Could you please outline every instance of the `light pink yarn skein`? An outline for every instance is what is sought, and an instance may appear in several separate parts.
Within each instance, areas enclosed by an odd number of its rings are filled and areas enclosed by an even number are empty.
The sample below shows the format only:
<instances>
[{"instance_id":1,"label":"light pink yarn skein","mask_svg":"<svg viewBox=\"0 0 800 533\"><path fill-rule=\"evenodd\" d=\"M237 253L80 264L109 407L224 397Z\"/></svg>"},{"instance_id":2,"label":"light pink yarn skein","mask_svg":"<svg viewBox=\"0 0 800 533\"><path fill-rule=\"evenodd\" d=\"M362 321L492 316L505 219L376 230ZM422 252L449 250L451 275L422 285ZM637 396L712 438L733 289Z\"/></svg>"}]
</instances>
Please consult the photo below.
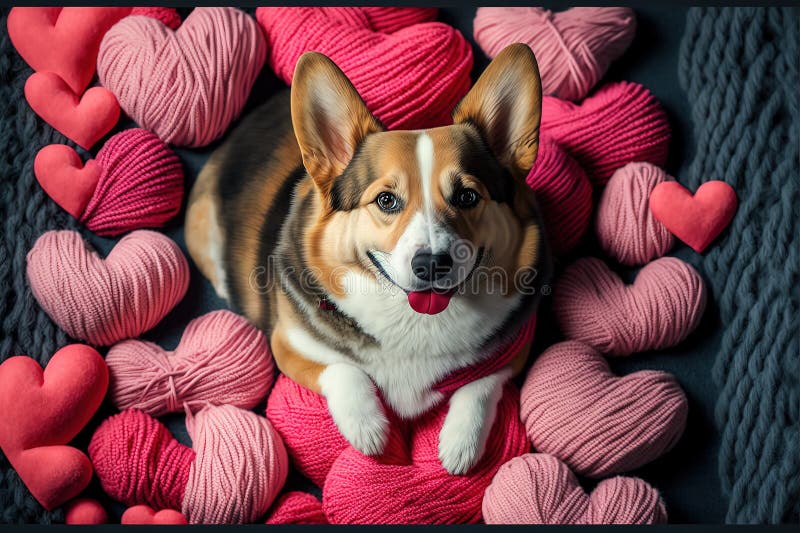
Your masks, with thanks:
<instances>
[{"instance_id":1,"label":"light pink yarn skein","mask_svg":"<svg viewBox=\"0 0 800 533\"><path fill-rule=\"evenodd\" d=\"M200 408L209 403L216 405L228 404L247 409L255 407L265 396L274 378L274 366L265 335L243 317L227 310L216 310L192 320L184 330L180 343L174 351L166 351L154 343L140 340L129 340L118 343L109 350L106 359L110 374L109 394L117 409L139 409L152 416L181 411L187 406L192 409Z\"/></svg>"},{"instance_id":2,"label":"light pink yarn skein","mask_svg":"<svg viewBox=\"0 0 800 533\"><path fill-rule=\"evenodd\" d=\"M243 524L252 523L265 514L277 496L286 481L289 465L287 452L281 438L267 419L252 412L228 405L205 408L194 415L187 414L186 425L196 456L191 466L182 505L182 511L191 524Z\"/></svg>"},{"instance_id":3,"label":"light pink yarn skein","mask_svg":"<svg viewBox=\"0 0 800 533\"><path fill-rule=\"evenodd\" d=\"M596 220L596 232L601 246L605 252L622 264L630 266L641 265L664 255L672 248L674 241L673 235L662 223L655 219L649 207L650 192L660 183L673 180L663 169L649 163L630 163L616 171L606 185L598 205Z\"/></svg>"},{"instance_id":4,"label":"light pink yarn skein","mask_svg":"<svg viewBox=\"0 0 800 533\"><path fill-rule=\"evenodd\" d=\"M604 354L613 355L629 355L633 353L670 347L682 341L698 325L706 305L706 290L702 279L695 269L683 261L673 257L662 257L642 267L632 285L625 284L602 260L586 256L567 267L556 283L553 308L559 325L566 338L581 341Z\"/></svg>"},{"instance_id":5,"label":"light pink yarn skein","mask_svg":"<svg viewBox=\"0 0 800 533\"><path fill-rule=\"evenodd\" d=\"M101 42L97 63L98 76L102 84L116 96L123 110L143 128L153 131L164 141L179 146L197 147L207 145L221 136L242 110L266 57L266 44L262 31L252 17L233 7L200 7L193 10L176 32L149 16L128 16L111 28Z\"/></svg>"},{"instance_id":6,"label":"light pink yarn skein","mask_svg":"<svg viewBox=\"0 0 800 533\"><path fill-rule=\"evenodd\" d=\"M494 58L505 46L518 42L528 44L536 55L541 75L544 93L572 101L582 99L605 73L611 63L623 54L634 38L636 27L636 18L633 9L622 7L576 7L557 13L538 7L480 7L474 20L474 38L488 56Z\"/></svg>"},{"instance_id":7,"label":"light pink yarn skein","mask_svg":"<svg viewBox=\"0 0 800 533\"><path fill-rule=\"evenodd\" d=\"M616 477L602 481L590 495L586 494L569 468L553 456L539 453L529 453L513 459L502 466L487 489L483 501L483 516L486 524L552 524L556 525L621 524L644 524L663 523L667 521L665 508L658 492L640 478Z\"/></svg>"}]
</instances>

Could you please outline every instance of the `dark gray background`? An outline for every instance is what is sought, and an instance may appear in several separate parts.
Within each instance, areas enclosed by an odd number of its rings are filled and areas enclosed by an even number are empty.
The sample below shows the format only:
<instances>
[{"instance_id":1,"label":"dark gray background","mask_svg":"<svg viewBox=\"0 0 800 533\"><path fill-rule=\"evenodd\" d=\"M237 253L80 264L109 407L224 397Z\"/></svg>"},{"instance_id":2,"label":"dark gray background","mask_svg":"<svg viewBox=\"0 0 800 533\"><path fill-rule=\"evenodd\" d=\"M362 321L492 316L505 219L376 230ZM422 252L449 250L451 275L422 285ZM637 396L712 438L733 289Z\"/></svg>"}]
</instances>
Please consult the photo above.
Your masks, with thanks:
<instances>
[{"instance_id":1,"label":"dark gray background","mask_svg":"<svg viewBox=\"0 0 800 533\"><path fill-rule=\"evenodd\" d=\"M690 402L689 422L684 435L676 447L665 456L631 474L642 477L661 491L667 506L670 522L722 523L727 507L726 498L721 493L717 472L718 432L714 425L713 414L717 394L710 372L720 341L716 303L711 299L701 325L688 339L673 349L636 355L624 360L612 360L613 369L623 374L642 369L658 369L673 373L684 387ZM636 38L625 56L613 64L604 80L629 80L644 84L661 101L667 111L673 132L667 171L681 181L681 167L687 166L692 153L692 138L689 105L677 79L678 53L686 16L686 7L650 6L635 7L638 19ZM175 347L188 321L210 310L226 306L192 265L192 280L186 296L161 324L144 336L168 348ZM473 80L489 61L474 43L471 30L476 7L442 8L438 19L457 27L473 45L475 61ZM546 299L540 312L534 355L560 338L550 311L550 301ZM198 150L177 149L185 167L187 192L208 155L219 143ZM245 112L264 100L283 85L266 66L253 90ZM167 424L180 440L188 443L181 416L166 417ZM164 231L184 248L181 215ZM84 230L88 239L102 252L110 250L116 240L99 238ZM286 489L303 489L317 493L308 481L292 474ZM591 235L585 246L575 252L573 258L582 255L600 255ZM695 253L681 243L671 254L688 260ZM91 491L119 513L123 510L105 498L95 480ZM105 406L96 418L97 422L112 412L111 406ZM634 271L619 271L625 277L630 279ZM87 441L91 431L89 427L80 440ZM545 2L544 6L559 9L555 2ZM129 122L121 125L118 129L134 126ZM584 480L588 490L593 482ZM191 10L181 9L184 16Z\"/></svg>"}]
</instances>

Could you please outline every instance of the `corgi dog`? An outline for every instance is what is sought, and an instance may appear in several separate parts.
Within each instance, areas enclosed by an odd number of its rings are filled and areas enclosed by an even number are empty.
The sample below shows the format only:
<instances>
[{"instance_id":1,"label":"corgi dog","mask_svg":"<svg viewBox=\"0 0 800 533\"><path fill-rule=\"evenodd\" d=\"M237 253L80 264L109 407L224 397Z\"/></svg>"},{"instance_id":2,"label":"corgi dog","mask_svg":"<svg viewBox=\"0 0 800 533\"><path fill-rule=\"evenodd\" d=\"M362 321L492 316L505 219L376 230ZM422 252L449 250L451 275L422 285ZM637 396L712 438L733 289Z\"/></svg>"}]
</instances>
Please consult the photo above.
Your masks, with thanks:
<instances>
[{"instance_id":1,"label":"corgi dog","mask_svg":"<svg viewBox=\"0 0 800 533\"><path fill-rule=\"evenodd\" d=\"M229 304L266 332L279 370L293 380L325 397L331 417L346 440L367 456L382 453L389 431L384 404L403 419L413 419L445 399L433 386L455 371L479 364L507 342L533 314L551 269L549 251L534 195L524 181L537 156L541 107L541 84L535 56L525 44L514 44L501 51L453 112L453 125L413 131L388 131L371 113L345 74L326 55L305 52L297 63L290 91L279 93L243 119L205 164L190 194L185 223L186 245L196 265ZM465 474L482 457L504 384L513 375L510 367L463 385L451 395L437 450L443 467L452 474ZM526 357L529 346L519 352L517 363Z\"/></svg>"}]
</instances>

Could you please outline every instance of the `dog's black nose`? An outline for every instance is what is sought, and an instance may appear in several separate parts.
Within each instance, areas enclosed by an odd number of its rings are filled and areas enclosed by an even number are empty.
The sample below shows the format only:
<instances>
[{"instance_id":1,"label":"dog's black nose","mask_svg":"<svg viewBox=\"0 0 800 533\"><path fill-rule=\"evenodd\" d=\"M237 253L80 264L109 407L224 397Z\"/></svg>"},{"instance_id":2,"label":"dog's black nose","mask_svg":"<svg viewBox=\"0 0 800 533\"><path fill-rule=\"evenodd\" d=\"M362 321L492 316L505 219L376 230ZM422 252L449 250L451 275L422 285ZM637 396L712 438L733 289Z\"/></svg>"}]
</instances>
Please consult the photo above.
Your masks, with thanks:
<instances>
[{"instance_id":1,"label":"dog's black nose","mask_svg":"<svg viewBox=\"0 0 800 533\"><path fill-rule=\"evenodd\" d=\"M454 262L448 253L439 253L435 254L424 252L419 252L414 255L411 262L412 270L417 277L424 281L434 281L447 275L451 270Z\"/></svg>"}]
</instances>

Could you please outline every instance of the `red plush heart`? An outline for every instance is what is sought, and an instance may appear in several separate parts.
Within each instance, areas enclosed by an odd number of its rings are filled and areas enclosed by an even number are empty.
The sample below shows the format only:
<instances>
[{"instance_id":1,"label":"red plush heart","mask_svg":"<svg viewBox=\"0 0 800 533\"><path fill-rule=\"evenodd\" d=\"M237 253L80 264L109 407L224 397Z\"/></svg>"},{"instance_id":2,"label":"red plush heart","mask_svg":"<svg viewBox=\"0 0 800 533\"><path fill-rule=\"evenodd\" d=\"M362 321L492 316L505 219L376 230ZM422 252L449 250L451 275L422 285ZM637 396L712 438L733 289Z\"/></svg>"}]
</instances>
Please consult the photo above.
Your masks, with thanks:
<instances>
[{"instance_id":1,"label":"red plush heart","mask_svg":"<svg viewBox=\"0 0 800 533\"><path fill-rule=\"evenodd\" d=\"M137 505L127 509L123 514L121 518L121 524L126 525L184 525L189 523L183 514L176 510L170 509L165 509L157 511L146 505Z\"/></svg>"},{"instance_id":2,"label":"red plush heart","mask_svg":"<svg viewBox=\"0 0 800 533\"><path fill-rule=\"evenodd\" d=\"M57 74L71 87L75 94L82 94L95 73L97 56L101 40L108 29L131 12L131 7L15 7L10 12L7 21L8 32L12 42L19 53L35 71L49 71Z\"/></svg>"},{"instance_id":3,"label":"red plush heart","mask_svg":"<svg viewBox=\"0 0 800 533\"><path fill-rule=\"evenodd\" d=\"M529 372L522 390L520 415L535 450L553 455L566 463L577 473L591 477L603 477L636 469L664 454L676 444L685 427L688 412L687 399L674 377L664 372L646 370L620 377L614 375L604 357L591 348L579 342L569 341L553 345L539 356Z\"/></svg>"},{"instance_id":4,"label":"red plush heart","mask_svg":"<svg viewBox=\"0 0 800 533\"><path fill-rule=\"evenodd\" d=\"M113 94L103 87L92 87L80 98L59 75L51 72L38 72L29 77L24 88L25 96L33 111L57 130L87 150L91 147L115 126L120 116L120 108Z\"/></svg>"},{"instance_id":5,"label":"red plush heart","mask_svg":"<svg viewBox=\"0 0 800 533\"><path fill-rule=\"evenodd\" d=\"M79 155L70 147L66 145L49 145L44 147L38 152L34 161L34 172L38 181L47 194L60 206L71 215L76 218L80 218L89 202L96 188L102 171L94 160L90 160L83 164Z\"/></svg>"},{"instance_id":6,"label":"red plush heart","mask_svg":"<svg viewBox=\"0 0 800 533\"><path fill-rule=\"evenodd\" d=\"M716 180L704 183L697 190L694 195L679 183L673 181L661 183L654 188L650 195L649 204L654 217L662 223L672 233L699 253L703 252L706 248L727 226L734 216L737 206L737 196L732 187L725 182Z\"/></svg>"},{"instance_id":7,"label":"red plush heart","mask_svg":"<svg viewBox=\"0 0 800 533\"><path fill-rule=\"evenodd\" d=\"M577 524L644 524L663 523L667 521L666 511L657 491L640 479L635 478L617 477L600 482L591 494L587 495L578 483L576 478L566 465L550 455L537 453L515 458L503 465L486 491L483 503L483 514L487 524L552 524L556 525Z\"/></svg>"},{"instance_id":8,"label":"red plush heart","mask_svg":"<svg viewBox=\"0 0 800 533\"><path fill-rule=\"evenodd\" d=\"M76 496L88 485L92 474L91 464L83 453L76 449L65 445L72 440L91 418L101 403L108 386L108 370L102 357L91 347L74 343L55 353L44 371L36 361L26 356L11 357L0 366L0 447L33 495L46 509L51 510Z\"/></svg>"},{"instance_id":9,"label":"red plush heart","mask_svg":"<svg viewBox=\"0 0 800 533\"><path fill-rule=\"evenodd\" d=\"M349 445L332 465L323 489L323 507L328 520L334 524L439 524L476 523L481 520L481 507L484 491L502 464L514 457L528 451L529 445L518 417L518 390L509 383L497 407L497 416L488 441L486 452L478 464L465 475L458 476L449 474L442 466L438 454L439 434L449 407L448 402L404 428L400 423L393 423L389 442L383 455L379 458L367 457Z\"/></svg>"}]
</instances>

